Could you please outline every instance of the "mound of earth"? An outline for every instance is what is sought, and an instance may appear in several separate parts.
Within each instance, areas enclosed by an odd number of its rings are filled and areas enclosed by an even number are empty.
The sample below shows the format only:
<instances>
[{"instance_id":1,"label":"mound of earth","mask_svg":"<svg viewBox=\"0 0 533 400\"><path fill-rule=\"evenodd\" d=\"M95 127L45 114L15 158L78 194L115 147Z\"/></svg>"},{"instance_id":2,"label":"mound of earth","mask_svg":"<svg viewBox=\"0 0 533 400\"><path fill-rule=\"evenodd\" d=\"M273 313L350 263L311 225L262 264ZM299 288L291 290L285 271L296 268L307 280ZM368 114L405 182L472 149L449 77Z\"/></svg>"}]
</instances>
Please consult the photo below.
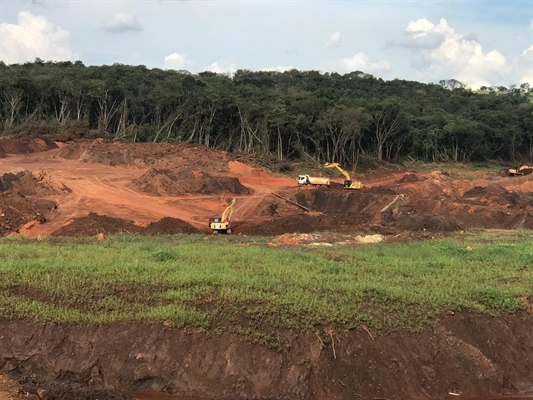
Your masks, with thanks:
<instances>
[{"instance_id":1,"label":"mound of earth","mask_svg":"<svg viewBox=\"0 0 533 400\"><path fill-rule=\"evenodd\" d=\"M189 234L200 233L200 231L188 223L182 220L174 218L168 217L164 217L158 221L149 224L143 231L143 233L148 234L170 234L185 233Z\"/></svg>"},{"instance_id":2,"label":"mound of earth","mask_svg":"<svg viewBox=\"0 0 533 400\"><path fill-rule=\"evenodd\" d=\"M0 193L0 236L5 236L11 233L16 232L24 225L32 221L36 221L38 223L42 223L46 221L46 217L50 212L56 208L56 204L52 201L40 199L30 199L18 193L12 192Z\"/></svg>"},{"instance_id":3,"label":"mound of earth","mask_svg":"<svg viewBox=\"0 0 533 400\"><path fill-rule=\"evenodd\" d=\"M229 177L212 176L202 171L196 170L189 168L177 173L167 169L159 169L152 168L145 173L133 182L136 187L143 192L155 195L174 195L189 194L193 193L198 194L217 194L222 193L245 194L249 193L249 190L241 184L237 178Z\"/></svg>"},{"instance_id":4,"label":"mound of earth","mask_svg":"<svg viewBox=\"0 0 533 400\"><path fill-rule=\"evenodd\" d=\"M55 143L48 139L42 139L38 138L34 139L20 139L8 137L3 137L5 138L0 138L0 154L25 154L44 151L53 149L58 147Z\"/></svg>"},{"instance_id":5,"label":"mound of earth","mask_svg":"<svg viewBox=\"0 0 533 400\"><path fill-rule=\"evenodd\" d=\"M70 142L62 147L58 154L62 158L90 163L98 163L108 165L136 165L144 167L149 166L158 169L165 169L180 170L192 167L207 170L213 173L222 174L228 173L228 163L232 158L225 152L217 151L202 145L183 143L142 143L120 142L107 142L102 139L98 139L91 141Z\"/></svg>"},{"instance_id":6,"label":"mound of earth","mask_svg":"<svg viewBox=\"0 0 533 400\"><path fill-rule=\"evenodd\" d=\"M52 236L92 236L100 234L134 234L142 232L142 227L136 225L131 221L127 221L119 218L97 215L99 214L93 212L86 216L75 219L70 223L51 233Z\"/></svg>"},{"instance_id":7,"label":"mound of earth","mask_svg":"<svg viewBox=\"0 0 533 400\"><path fill-rule=\"evenodd\" d=\"M15 174L11 173L7 173L1 176L0 177L0 192L3 192L11 190L15 190L20 194L24 196L43 196L57 194L58 192L52 186L47 184L43 179L38 179L28 171L22 171Z\"/></svg>"},{"instance_id":8,"label":"mound of earth","mask_svg":"<svg viewBox=\"0 0 533 400\"><path fill-rule=\"evenodd\" d=\"M463 195L463 201L472 204L488 205L492 204L504 206L514 206L520 203L520 196L515 193L510 192L500 185L496 184L492 184L485 187L477 186L467 191Z\"/></svg>"}]
</instances>

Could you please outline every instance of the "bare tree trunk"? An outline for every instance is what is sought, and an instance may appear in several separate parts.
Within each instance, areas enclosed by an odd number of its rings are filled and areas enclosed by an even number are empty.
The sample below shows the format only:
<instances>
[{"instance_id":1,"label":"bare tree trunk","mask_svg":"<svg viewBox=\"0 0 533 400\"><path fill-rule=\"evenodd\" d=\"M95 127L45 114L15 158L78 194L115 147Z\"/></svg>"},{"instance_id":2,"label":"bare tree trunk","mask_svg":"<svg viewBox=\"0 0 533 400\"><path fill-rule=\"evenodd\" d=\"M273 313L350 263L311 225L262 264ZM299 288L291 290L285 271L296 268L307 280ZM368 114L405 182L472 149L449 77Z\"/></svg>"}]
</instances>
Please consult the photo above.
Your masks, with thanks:
<instances>
[{"instance_id":1,"label":"bare tree trunk","mask_svg":"<svg viewBox=\"0 0 533 400\"><path fill-rule=\"evenodd\" d=\"M23 91L17 90L11 93L4 93L4 108L6 116L6 121L4 127L5 130L8 130L12 128L17 117L23 105Z\"/></svg>"}]
</instances>

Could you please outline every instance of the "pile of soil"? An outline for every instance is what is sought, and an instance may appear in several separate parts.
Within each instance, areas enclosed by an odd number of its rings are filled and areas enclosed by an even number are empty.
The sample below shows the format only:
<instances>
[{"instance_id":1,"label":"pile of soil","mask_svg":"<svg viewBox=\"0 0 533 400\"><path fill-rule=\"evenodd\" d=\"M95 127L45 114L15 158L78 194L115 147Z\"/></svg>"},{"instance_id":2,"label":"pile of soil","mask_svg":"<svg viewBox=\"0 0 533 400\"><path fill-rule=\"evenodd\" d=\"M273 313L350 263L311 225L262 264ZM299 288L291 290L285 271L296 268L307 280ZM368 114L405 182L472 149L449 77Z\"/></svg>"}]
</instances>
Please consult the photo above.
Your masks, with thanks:
<instances>
[{"instance_id":1,"label":"pile of soil","mask_svg":"<svg viewBox=\"0 0 533 400\"><path fill-rule=\"evenodd\" d=\"M15 174L11 173L7 173L1 176L0 177L0 192L4 192L13 190L24 196L45 196L59 193L52 186L44 182L44 178L38 179L28 171L22 171Z\"/></svg>"},{"instance_id":2,"label":"pile of soil","mask_svg":"<svg viewBox=\"0 0 533 400\"><path fill-rule=\"evenodd\" d=\"M184 233L189 234L200 233L201 231L197 229L188 223L182 220L174 218L169 217L165 217L160 220L156 222L151 223L144 228L143 233L151 235L160 234L171 234Z\"/></svg>"},{"instance_id":3,"label":"pile of soil","mask_svg":"<svg viewBox=\"0 0 533 400\"><path fill-rule=\"evenodd\" d=\"M98 215L97 213L92 212L86 216L75 219L70 223L51 233L52 236L94 236L100 234L136 234L141 233L142 227L135 225L132 221L128 221L118 218Z\"/></svg>"},{"instance_id":4,"label":"pile of soil","mask_svg":"<svg viewBox=\"0 0 533 400\"><path fill-rule=\"evenodd\" d=\"M178 173L167 169L159 169L152 168L138 178L133 181L134 185L141 191L154 195L166 195L197 194L217 194L221 193L244 194L248 194L249 190L239 182L237 178L228 177L212 176L205 172L188 168Z\"/></svg>"},{"instance_id":5,"label":"pile of soil","mask_svg":"<svg viewBox=\"0 0 533 400\"><path fill-rule=\"evenodd\" d=\"M156 222L152 222L148 226L144 227L137 225L133 222L119 218L102 215L93 212L85 216L75 219L66 225L55 231L50 235L55 236L65 236L69 237L86 236L95 236L101 234L107 235L112 234L137 234L144 235L171 234L184 233L189 234L200 233L202 232L185 221L175 218L165 217Z\"/></svg>"},{"instance_id":6,"label":"pile of soil","mask_svg":"<svg viewBox=\"0 0 533 400\"><path fill-rule=\"evenodd\" d=\"M477 186L465 192L462 197L465 203L480 205L494 205L514 207L520 203L520 197L518 194L510 192L500 185L496 184L492 184L485 187Z\"/></svg>"},{"instance_id":7,"label":"pile of soil","mask_svg":"<svg viewBox=\"0 0 533 400\"><path fill-rule=\"evenodd\" d=\"M5 236L14 232L18 232L21 227L29 222L34 221L38 223L42 223L46 222L46 218L49 213L56 208L56 203L52 201L41 199L33 199L27 198L23 195L13 192L0 193L0 236Z\"/></svg>"},{"instance_id":8,"label":"pile of soil","mask_svg":"<svg viewBox=\"0 0 533 400\"><path fill-rule=\"evenodd\" d=\"M0 138L0 156L4 154L25 154L50 150L58 147L54 142L48 139L34 138L36 139L20 139L8 137L3 137L5 138Z\"/></svg>"},{"instance_id":9,"label":"pile of soil","mask_svg":"<svg viewBox=\"0 0 533 400\"><path fill-rule=\"evenodd\" d=\"M224 174L228 172L228 163L232 158L228 153L214 150L200 144L174 143L152 143L108 142L102 139L97 139L92 141L81 141L64 144L58 154L62 158L81 161L89 163L99 163L107 165L118 165L125 164L145 167L150 166L157 169L164 169L181 170L192 166L216 173Z\"/></svg>"}]
</instances>

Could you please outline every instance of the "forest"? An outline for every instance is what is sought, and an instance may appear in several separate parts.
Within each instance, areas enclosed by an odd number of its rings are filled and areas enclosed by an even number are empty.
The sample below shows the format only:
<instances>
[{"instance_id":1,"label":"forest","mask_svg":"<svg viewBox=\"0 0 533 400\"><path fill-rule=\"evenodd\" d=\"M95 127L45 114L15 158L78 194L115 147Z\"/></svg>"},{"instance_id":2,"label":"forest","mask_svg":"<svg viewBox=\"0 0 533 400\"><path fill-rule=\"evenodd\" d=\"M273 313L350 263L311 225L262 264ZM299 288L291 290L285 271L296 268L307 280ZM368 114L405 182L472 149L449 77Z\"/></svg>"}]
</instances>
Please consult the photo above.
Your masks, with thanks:
<instances>
[{"instance_id":1,"label":"forest","mask_svg":"<svg viewBox=\"0 0 533 400\"><path fill-rule=\"evenodd\" d=\"M477 91L468 90L460 81L450 79L428 84L397 79L388 81L360 71L344 74L292 70L281 72L239 70L232 75L156 69L119 64L86 67L81 61L54 62L37 59L30 63L7 65L0 61L0 129L2 135L19 134L41 136L57 139L59 134L69 138L83 137L136 142L180 142L199 143L217 149L240 154L250 153L277 161L295 161L338 162L353 169L361 159L396 162L408 159L428 162L499 161L522 162L533 158L533 93L528 84L507 87L483 87Z\"/></svg>"}]
</instances>

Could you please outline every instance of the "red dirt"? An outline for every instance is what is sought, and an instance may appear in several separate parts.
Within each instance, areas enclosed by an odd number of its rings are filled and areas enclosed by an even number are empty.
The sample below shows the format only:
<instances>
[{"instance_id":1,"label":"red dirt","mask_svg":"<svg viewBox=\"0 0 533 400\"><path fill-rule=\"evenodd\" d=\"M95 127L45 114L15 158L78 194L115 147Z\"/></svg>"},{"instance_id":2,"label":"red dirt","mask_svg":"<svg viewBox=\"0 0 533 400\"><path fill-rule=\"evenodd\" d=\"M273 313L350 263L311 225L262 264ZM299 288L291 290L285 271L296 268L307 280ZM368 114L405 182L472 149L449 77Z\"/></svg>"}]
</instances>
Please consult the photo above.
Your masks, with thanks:
<instances>
[{"instance_id":1,"label":"red dirt","mask_svg":"<svg viewBox=\"0 0 533 400\"><path fill-rule=\"evenodd\" d=\"M233 196L238 200L233 217L235 234L279 235L294 232L328 231L351 232L373 232L398 235L402 232L445 232L473 227L516 229L533 227L533 175L521 177L502 177L498 174L479 174L478 180L452 179L449 171L418 172L409 170L388 172L379 178L363 180L362 190L348 190L341 188L342 177L335 178L331 188L297 187L296 176L278 176L258 167L251 157L237 159L224 152L218 152L200 145L109 143L102 140L56 143L37 140L0 139L0 148L8 155L0 160L0 174L0 190L12 197L0 199L0 210L9 209L17 215L0 232L4 235L17 232L29 236L46 236L59 233L62 227L92 213L116 219L100 222L99 231L148 233L143 228L166 217L205 232L208 219L221 213ZM58 205L46 208L42 217L33 213L33 202L45 200ZM194 232L190 228L166 227L162 233L177 232ZM94 229L83 230L81 222L79 234L93 234ZM461 166L453 169L453 176L461 176ZM290 201L299 203L313 212L308 213ZM116 228L117 219L123 220L124 228ZM75 234L75 225L71 225L69 234ZM284 196L288 201L275 197L272 193Z\"/></svg>"}]
</instances>

